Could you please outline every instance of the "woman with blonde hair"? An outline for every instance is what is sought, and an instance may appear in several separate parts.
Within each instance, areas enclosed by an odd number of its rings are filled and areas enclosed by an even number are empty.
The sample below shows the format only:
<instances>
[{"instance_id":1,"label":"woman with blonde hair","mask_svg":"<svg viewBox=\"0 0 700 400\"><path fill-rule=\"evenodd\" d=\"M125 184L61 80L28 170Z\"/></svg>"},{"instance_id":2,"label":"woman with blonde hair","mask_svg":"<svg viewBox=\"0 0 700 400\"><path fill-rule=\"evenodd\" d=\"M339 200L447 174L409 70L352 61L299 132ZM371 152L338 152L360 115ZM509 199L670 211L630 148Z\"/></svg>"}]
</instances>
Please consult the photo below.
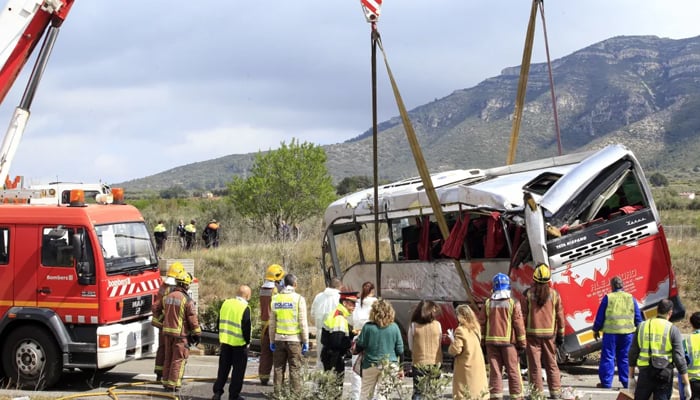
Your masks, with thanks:
<instances>
[{"instance_id":1,"label":"woman with blonde hair","mask_svg":"<svg viewBox=\"0 0 700 400\"><path fill-rule=\"evenodd\" d=\"M488 380L486 374L486 367L481 345L481 333L480 324L472 309L466 303L457 307L456 312L459 325L454 332L447 330L451 343L447 352L454 357L453 399L458 400L466 399L464 394L469 394L466 398L481 399L488 394Z\"/></svg>"},{"instance_id":2,"label":"woman with blonde hair","mask_svg":"<svg viewBox=\"0 0 700 400\"><path fill-rule=\"evenodd\" d=\"M397 369L401 378L404 372L398 367L403 355L404 348L400 330L394 321L395 317L395 312L392 306L388 301L379 299L372 304L368 322L362 327L356 346L356 351L363 351L362 370L361 400L368 400L372 398L381 374L382 361L386 360L390 363L391 367Z\"/></svg>"}]
</instances>

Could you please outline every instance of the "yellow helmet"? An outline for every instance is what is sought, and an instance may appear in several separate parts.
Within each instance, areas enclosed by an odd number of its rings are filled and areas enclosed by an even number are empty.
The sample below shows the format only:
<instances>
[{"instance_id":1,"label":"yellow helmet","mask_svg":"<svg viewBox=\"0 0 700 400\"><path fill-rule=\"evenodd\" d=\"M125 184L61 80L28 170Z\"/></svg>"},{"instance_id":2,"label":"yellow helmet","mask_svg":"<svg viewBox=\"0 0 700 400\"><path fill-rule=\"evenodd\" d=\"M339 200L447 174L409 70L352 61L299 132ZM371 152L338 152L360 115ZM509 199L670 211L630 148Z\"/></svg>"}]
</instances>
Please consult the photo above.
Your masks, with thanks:
<instances>
[{"instance_id":1,"label":"yellow helmet","mask_svg":"<svg viewBox=\"0 0 700 400\"><path fill-rule=\"evenodd\" d=\"M179 262L173 262L169 267L166 275L167 277L171 277L177 279L177 278L181 272L185 271L185 269L183 265Z\"/></svg>"},{"instance_id":2,"label":"yellow helmet","mask_svg":"<svg viewBox=\"0 0 700 400\"><path fill-rule=\"evenodd\" d=\"M551 277L551 273L549 268L545 263L541 263L536 266L533 275L533 280L538 283L546 283L550 281Z\"/></svg>"},{"instance_id":3,"label":"yellow helmet","mask_svg":"<svg viewBox=\"0 0 700 400\"><path fill-rule=\"evenodd\" d=\"M178 276L176 279L177 282L183 286L187 286L191 285L193 278L191 274L183 270Z\"/></svg>"},{"instance_id":4,"label":"yellow helmet","mask_svg":"<svg viewBox=\"0 0 700 400\"><path fill-rule=\"evenodd\" d=\"M285 273L281 265L275 264L270 264L267 269L265 276L265 280L272 281L279 281L283 279L285 275Z\"/></svg>"}]
</instances>

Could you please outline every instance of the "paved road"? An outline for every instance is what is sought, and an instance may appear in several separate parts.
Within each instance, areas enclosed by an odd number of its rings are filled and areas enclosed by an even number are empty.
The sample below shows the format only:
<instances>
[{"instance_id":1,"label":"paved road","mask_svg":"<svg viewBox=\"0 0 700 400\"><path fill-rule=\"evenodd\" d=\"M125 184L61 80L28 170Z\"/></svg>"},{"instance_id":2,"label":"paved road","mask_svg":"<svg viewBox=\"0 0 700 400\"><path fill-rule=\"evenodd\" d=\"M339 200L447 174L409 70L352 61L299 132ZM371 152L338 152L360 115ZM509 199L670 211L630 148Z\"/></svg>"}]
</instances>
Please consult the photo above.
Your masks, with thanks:
<instances>
[{"instance_id":1,"label":"paved road","mask_svg":"<svg viewBox=\"0 0 700 400\"><path fill-rule=\"evenodd\" d=\"M11 399L15 397L27 396L31 399L58 399L74 395L81 399L109 399L106 390L115 385L138 384L134 386L121 386L116 389L116 393L136 390L163 393L162 387L156 383L141 384L145 381L152 381L155 377L152 372L153 366L153 358L129 362L118 366L108 373L97 376L76 371L66 373L58 385L50 391L42 392L15 391L4 389L0 391L0 399ZM216 374L218 358L214 356L191 356L186 369L185 381L178 397L183 400L201 400L210 399L212 395L212 381ZM576 367L569 367L562 371L563 387L571 386L583 395L582 399L617 399L618 390L596 389L597 377L597 365L591 363ZM273 387L263 386L254 378L258 365L257 358L251 357L248 363L248 375L250 379L246 379L242 395L248 399L266 399ZM445 398L450 398L451 387L445 393ZM345 394L350 390L346 378ZM411 386L410 378L405 380L406 384ZM120 396L121 399L135 397ZM136 398L149 398L144 395Z\"/></svg>"}]
</instances>

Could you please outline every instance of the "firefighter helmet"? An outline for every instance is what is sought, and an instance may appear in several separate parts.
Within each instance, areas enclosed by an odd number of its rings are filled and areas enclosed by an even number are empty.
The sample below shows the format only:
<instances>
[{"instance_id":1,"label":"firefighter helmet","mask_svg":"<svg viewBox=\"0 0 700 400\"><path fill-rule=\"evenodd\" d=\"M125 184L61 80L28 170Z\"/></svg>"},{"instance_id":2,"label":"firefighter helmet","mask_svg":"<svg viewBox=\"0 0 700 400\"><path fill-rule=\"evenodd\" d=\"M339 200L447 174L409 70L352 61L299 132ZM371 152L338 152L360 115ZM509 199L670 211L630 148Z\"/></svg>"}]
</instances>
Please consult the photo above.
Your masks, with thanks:
<instances>
[{"instance_id":1,"label":"firefighter helmet","mask_svg":"<svg viewBox=\"0 0 700 400\"><path fill-rule=\"evenodd\" d=\"M185 270L183 265L179 262L175 262L170 265L166 274L167 277L169 277L177 279L180 273L184 271Z\"/></svg>"},{"instance_id":2,"label":"firefighter helmet","mask_svg":"<svg viewBox=\"0 0 700 400\"><path fill-rule=\"evenodd\" d=\"M181 285L181 286L188 287L190 286L193 280L193 278L191 274L183 270L178 276L176 279L177 283Z\"/></svg>"},{"instance_id":3,"label":"firefighter helmet","mask_svg":"<svg viewBox=\"0 0 700 400\"><path fill-rule=\"evenodd\" d=\"M493 286L492 290L495 292L496 291L507 290L511 290L510 280L508 276L503 273L499 273L494 276L493 281L492 279Z\"/></svg>"},{"instance_id":4,"label":"firefighter helmet","mask_svg":"<svg viewBox=\"0 0 700 400\"><path fill-rule=\"evenodd\" d=\"M549 268L545 263L541 263L536 266L533 275L533 280L538 283L548 283L551 278L551 273Z\"/></svg>"},{"instance_id":5,"label":"firefighter helmet","mask_svg":"<svg viewBox=\"0 0 700 400\"><path fill-rule=\"evenodd\" d=\"M267 269L265 276L265 280L272 281L279 281L283 279L285 275L285 273L283 269L280 265L276 264L270 264Z\"/></svg>"}]
</instances>

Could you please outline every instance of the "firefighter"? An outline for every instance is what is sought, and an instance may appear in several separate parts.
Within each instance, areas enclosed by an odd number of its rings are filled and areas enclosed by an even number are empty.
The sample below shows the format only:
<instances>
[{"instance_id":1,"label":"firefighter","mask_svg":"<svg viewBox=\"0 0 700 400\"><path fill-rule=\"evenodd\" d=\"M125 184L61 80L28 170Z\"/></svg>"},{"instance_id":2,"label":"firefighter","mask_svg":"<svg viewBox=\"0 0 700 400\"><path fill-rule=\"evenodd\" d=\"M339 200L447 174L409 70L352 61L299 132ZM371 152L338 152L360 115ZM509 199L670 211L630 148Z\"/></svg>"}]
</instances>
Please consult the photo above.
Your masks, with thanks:
<instances>
[{"instance_id":1,"label":"firefighter","mask_svg":"<svg viewBox=\"0 0 700 400\"><path fill-rule=\"evenodd\" d=\"M639 307L633 296L629 293L624 292L622 279L616 275L610 282L612 292L603 297L599 306L593 326L594 337L597 342L600 338L600 331L604 332L598 373L600 380L596 387L603 388L611 388L615 370L616 360L619 381L624 388L628 388L628 377L629 363L628 354L636 328L644 320Z\"/></svg>"},{"instance_id":2,"label":"firefighter","mask_svg":"<svg viewBox=\"0 0 700 400\"><path fill-rule=\"evenodd\" d=\"M229 386L229 400L236 400L241 399L240 394L243 384L247 364L248 350L251 333L251 326L250 309L248 305L251 295L251 289L246 285L241 285L238 290L237 297L225 300L220 309L218 326L219 330L220 354L216 381L213 386L213 400L220 400L230 371L231 371L231 382Z\"/></svg>"},{"instance_id":3,"label":"firefighter","mask_svg":"<svg viewBox=\"0 0 700 400\"><path fill-rule=\"evenodd\" d=\"M334 310L328 313L323 323L321 341L323 346L322 350L321 359L324 371L334 370L338 377L337 383L342 387L344 376L345 362L344 364L345 355L351 346L352 332L348 320L351 316L355 308L355 304L358 298L356 292L340 292L339 303Z\"/></svg>"},{"instance_id":4,"label":"firefighter","mask_svg":"<svg viewBox=\"0 0 700 400\"><path fill-rule=\"evenodd\" d=\"M527 342L526 351L528 367L528 380L539 392L543 394L542 369L543 363L546 372L550 398L557 399L561 397L561 378L556 357L556 347L562 345L564 340L564 326L565 322L561 297L555 289L550 287L551 273L549 268L546 264L542 263L535 268L533 275L533 285L523 293L522 309L525 320Z\"/></svg>"},{"instance_id":5,"label":"firefighter","mask_svg":"<svg viewBox=\"0 0 700 400\"><path fill-rule=\"evenodd\" d=\"M262 325L261 336L261 349L259 361L258 372L259 378L262 385L268 385L273 364L273 355L270 349L270 343L269 322L272 296L276 294L283 287L281 282L285 275L284 269L279 264L272 264L268 266L265 275L265 280L260 289L259 295L260 317Z\"/></svg>"},{"instance_id":6,"label":"firefighter","mask_svg":"<svg viewBox=\"0 0 700 400\"><path fill-rule=\"evenodd\" d=\"M295 275L289 274L284 277L285 288L277 294L273 296L271 304L271 315L269 329L271 335L275 335L269 349L273 352L273 361L275 373L274 378L275 393L280 395L284 379L284 371L289 365L289 374L292 391L297 395L301 393L302 383L301 371L302 367L302 356L308 352L308 345L309 335L307 319L307 310L305 298L296 292L297 284L297 279Z\"/></svg>"},{"instance_id":7,"label":"firefighter","mask_svg":"<svg viewBox=\"0 0 700 400\"><path fill-rule=\"evenodd\" d=\"M164 224L164 220L159 220L157 224L154 228L154 236L156 243L156 248L157 252L162 252L164 249L165 243L167 240L167 229Z\"/></svg>"},{"instance_id":8,"label":"firefighter","mask_svg":"<svg viewBox=\"0 0 700 400\"><path fill-rule=\"evenodd\" d=\"M489 367L489 379L490 397L498 399L503 398L502 381L502 370L505 366L509 387L510 399L517 400L523 400L523 386L519 367L518 352L524 350L526 346L526 335L520 303L511 298L511 289L509 276L499 272L493 279L492 295L486 301L479 317L482 330L485 334L484 339Z\"/></svg>"},{"instance_id":9,"label":"firefighter","mask_svg":"<svg viewBox=\"0 0 700 400\"><path fill-rule=\"evenodd\" d=\"M151 324L158 329L158 348L156 354L154 372L156 375L156 381L160 381L162 376L163 364L165 356L165 350L163 332L162 328L163 318L162 300L172 291L176 284L176 279L181 273L185 271L184 266L179 262L175 262L170 265L167 272L165 280L161 284L157 293L154 297L151 310L153 315Z\"/></svg>"},{"instance_id":10,"label":"firefighter","mask_svg":"<svg viewBox=\"0 0 700 400\"><path fill-rule=\"evenodd\" d=\"M185 233L185 249L188 250L192 249L193 246L196 239L196 220L192 219L189 224L185 225L184 229Z\"/></svg>"},{"instance_id":11,"label":"firefighter","mask_svg":"<svg viewBox=\"0 0 700 400\"><path fill-rule=\"evenodd\" d=\"M165 352L161 382L166 390L176 391L180 389L187 359L189 355L189 345L198 345L201 340L201 331L196 312L196 307L192 299L188 296L187 291L193 279L191 274L184 271L177 276L175 288L158 304L162 304L163 322L162 329L164 338Z\"/></svg>"},{"instance_id":12,"label":"firefighter","mask_svg":"<svg viewBox=\"0 0 700 400\"><path fill-rule=\"evenodd\" d=\"M211 219L203 231L202 235L202 239L204 240L206 248L215 247L215 248L219 246L219 224L215 219Z\"/></svg>"}]
</instances>

